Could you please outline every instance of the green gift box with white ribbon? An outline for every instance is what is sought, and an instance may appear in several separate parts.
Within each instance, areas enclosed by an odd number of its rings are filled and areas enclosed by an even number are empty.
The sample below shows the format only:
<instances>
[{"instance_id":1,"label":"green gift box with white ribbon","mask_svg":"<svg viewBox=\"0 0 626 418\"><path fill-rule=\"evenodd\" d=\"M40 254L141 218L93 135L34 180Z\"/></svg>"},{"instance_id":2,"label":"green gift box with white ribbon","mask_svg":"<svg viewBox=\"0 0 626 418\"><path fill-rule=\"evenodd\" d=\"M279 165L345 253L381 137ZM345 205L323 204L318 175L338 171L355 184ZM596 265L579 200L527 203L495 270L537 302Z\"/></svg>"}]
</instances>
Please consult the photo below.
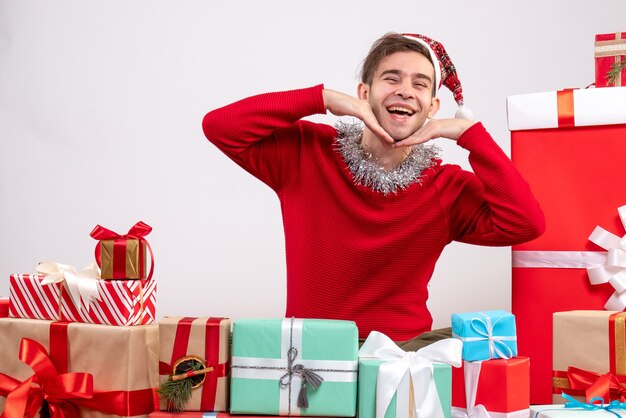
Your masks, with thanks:
<instances>
[{"instance_id":1,"label":"green gift box with white ribbon","mask_svg":"<svg viewBox=\"0 0 626 418\"><path fill-rule=\"evenodd\" d=\"M348 321L286 318L288 319L241 319L233 322L231 381L231 414L293 415L312 416L338 416L353 417L356 413L357 375L358 361L358 331L354 322Z\"/></svg>"},{"instance_id":2,"label":"green gift box with white ribbon","mask_svg":"<svg viewBox=\"0 0 626 418\"><path fill-rule=\"evenodd\" d=\"M451 393L452 379L451 366L459 367L461 363L462 342L452 338L439 341L414 352L405 352L386 336L376 331L372 331L361 348L359 353L358 418L451 418Z\"/></svg>"}]
</instances>

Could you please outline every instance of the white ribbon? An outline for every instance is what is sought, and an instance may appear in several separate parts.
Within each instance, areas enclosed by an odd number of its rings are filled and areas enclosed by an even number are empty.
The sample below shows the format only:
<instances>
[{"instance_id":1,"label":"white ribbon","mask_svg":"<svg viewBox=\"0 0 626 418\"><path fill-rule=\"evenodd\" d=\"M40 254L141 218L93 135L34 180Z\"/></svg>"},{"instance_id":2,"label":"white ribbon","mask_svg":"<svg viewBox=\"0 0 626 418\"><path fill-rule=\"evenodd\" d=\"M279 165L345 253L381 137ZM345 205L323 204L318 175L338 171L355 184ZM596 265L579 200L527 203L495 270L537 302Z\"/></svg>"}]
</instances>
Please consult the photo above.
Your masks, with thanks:
<instances>
[{"instance_id":1,"label":"white ribbon","mask_svg":"<svg viewBox=\"0 0 626 418\"><path fill-rule=\"evenodd\" d=\"M589 279L591 284L597 284L610 283L615 291L604 306L605 310L618 311L623 311L626 307L626 234L621 238L597 225L589 237L590 241L603 248L608 251L605 255L605 261L601 264L587 268ZM626 205L618 207L618 213L625 228L626 228Z\"/></svg>"},{"instance_id":2,"label":"white ribbon","mask_svg":"<svg viewBox=\"0 0 626 418\"><path fill-rule=\"evenodd\" d=\"M496 358L493 354L497 355L497 358L510 359L514 354L510 347L503 342L506 341L516 341L516 336L493 336L493 330L497 323L502 317L498 318L492 325L490 317L482 312L477 312L485 318L485 320L475 317L471 319L470 324L473 330L480 336L478 337L463 337L453 333L453 336L463 342L474 342L487 340L489 344L489 348L490 358ZM497 347L499 346L505 349L506 353ZM484 329L484 330L477 326L476 323L480 324Z\"/></svg>"},{"instance_id":3,"label":"white ribbon","mask_svg":"<svg viewBox=\"0 0 626 418\"><path fill-rule=\"evenodd\" d=\"M458 408L453 408L451 415L452 418L491 418L490 414L482 404L476 405L475 406L479 378L482 364L482 361L471 362L465 361L463 362L464 372L464 378L466 397L466 409Z\"/></svg>"},{"instance_id":4,"label":"white ribbon","mask_svg":"<svg viewBox=\"0 0 626 418\"><path fill-rule=\"evenodd\" d=\"M80 312L84 307L89 313L90 305L95 300L101 301L98 288L98 283L100 279L100 271L97 265L93 263L85 267L83 270L79 271L73 266L52 262L40 262L37 267L37 272L46 276L40 284L47 285L54 283L58 283L65 287L73 302Z\"/></svg>"},{"instance_id":5,"label":"white ribbon","mask_svg":"<svg viewBox=\"0 0 626 418\"><path fill-rule=\"evenodd\" d=\"M302 354L302 347L303 319L286 318L281 321L281 359L232 356L231 361L231 378L250 379L270 379L280 382L288 368L289 361L288 354L293 349ZM357 382L358 361L340 360L307 360L298 355L296 361L307 369L312 370L323 378L324 382ZM301 410L297 405L298 392L303 384L301 378L294 374L288 385L280 388L279 409L279 415L301 415Z\"/></svg>"},{"instance_id":6,"label":"white ribbon","mask_svg":"<svg viewBox=\"0 0 626 418\"><path fill-rule=\"evenodd\" d=\"M452 338L441 340L414 352L406 352L400 348L388 337L380 332L372 331L359 351L359 357L365 357L386 360L380 366L377 378L376 399L376 418L383 418L395 393L399 390L404 377L408 373L413 385L414 404L413 409L416 418L443 418L444 415L434 381L432 362L437 362L449 364L455 367L460 367L462 359L462 341ZM410 405L400 405L398 401L396 418L406 418L409 414Z\"/></svg>"}]
</instances>

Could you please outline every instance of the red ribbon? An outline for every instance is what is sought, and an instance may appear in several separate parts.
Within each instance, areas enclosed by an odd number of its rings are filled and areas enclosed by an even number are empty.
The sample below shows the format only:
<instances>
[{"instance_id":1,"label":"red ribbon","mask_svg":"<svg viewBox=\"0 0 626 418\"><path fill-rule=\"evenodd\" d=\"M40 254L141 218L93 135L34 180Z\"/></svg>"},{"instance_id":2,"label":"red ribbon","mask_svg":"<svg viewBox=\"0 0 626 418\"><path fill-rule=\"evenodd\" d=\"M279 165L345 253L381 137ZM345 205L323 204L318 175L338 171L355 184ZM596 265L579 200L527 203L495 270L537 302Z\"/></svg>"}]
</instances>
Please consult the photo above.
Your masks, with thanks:
<instances>
[{"instance_id":1,"label":"red ribbon","mask_svg":"<svg viewBox=\"0 0 626 418\"><path fill-rule=\"evenodd\" d=\"M124 235L119 234L102 226L98 225L91 231L90 236L95 239L100 240L115 240L113 253L114 265L114 277L119 278L126 278L126 272L125 261L126 255L126 239L137 239L140 243L144 243L147 247L150 253L151 265L147 280L152 277L154 266L154 261L151 246L145 238L152 230L152 227L141 221L139 221ZM99 266L101 266L101 251L99 243L95 250L95 257ZM144 264L143 254L140 250L139 268L142 269ZM124 262L120 261L116 263L115 260L124 260Z\"/></svg>"},{"instance_id":2,"label":"red ribbon","mask_svg":"<svg viewBox=\"0 0 626 418\"><path fill-rule=\"evenodd\" d=\"M618 400L623 403L626 399L626 388L622 386L619 376L612 373L601 374L586 370L573 367L568 367L567 375L571 389L584 391L588 403L593 397L601 397L608 403L612 400Z\"/></svg>"},{"instance_id":3,"label":"red ribbon","mask_svg":"<svg viewBox=\"0 0 626 418\"><path fill-rule=\"evenodd\" d=\"M213 371L207 373L203 385L200 409L202 411L214 411L215 405L218 378L225 376L229 373L229 363L219 363L219 350L220 322L225 318L215 318L211 317L206 321L205 342L205 351L206 367L213 367ZM173 364L179 359L187 355L187 350L191 329L192 322L197 318L189 317L185 317L178 321L170 365L164 362L159 362L160 375L173 374Z\"/></svg>"},{"instance_id":4,"label":"red ribbon","mask_svg":"<svg viewBox=\"0 0 626 418\"><path fill-rule=\"evenodd\" d=\"M573 89L565 89L557 92L557 101L558 123L558 128L571 127L575 127L574 102Z\"/></svg>"},{"instance_id":5,"label":"red ribbon","mask_svg":"<svg viewBox=\"0 0 626 418\"><path fill-rule=\"evenodd\" d=\"M67 351L60 367L55 367L53 352L60 355L63 347L67 347L67 340L60 342L67 330L67 324L52 323L50 341L51 349L50 355L39 342L24 337L20 342L19 359L33 369L34 374L22 382L0 372L0 396L6 397L5 409L0 418L33 418L38 412L45 398L52 418L79 418L79 406L114 415L129 416L148 414L155 409L156 401L155 394L152 388L133 391L93 391L93 376L89 373L76 372L68 373L58 373L67 367Z\"/></svg>"}]
</instances>

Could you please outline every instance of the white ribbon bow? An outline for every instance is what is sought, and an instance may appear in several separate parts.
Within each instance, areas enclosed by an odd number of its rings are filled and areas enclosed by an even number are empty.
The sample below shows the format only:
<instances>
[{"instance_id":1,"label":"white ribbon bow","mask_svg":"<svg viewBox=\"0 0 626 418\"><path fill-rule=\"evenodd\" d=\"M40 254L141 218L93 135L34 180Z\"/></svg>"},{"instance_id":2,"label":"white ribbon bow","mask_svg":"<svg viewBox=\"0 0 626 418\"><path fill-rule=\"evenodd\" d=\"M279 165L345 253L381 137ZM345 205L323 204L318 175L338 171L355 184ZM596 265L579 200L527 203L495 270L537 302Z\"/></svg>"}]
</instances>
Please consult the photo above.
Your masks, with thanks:
<instances>
[{"instance_id":1,"label":"white ribbon bow","mask_svg":"<svg viewBox=\"0 0 626 418\"><path fill-rule=\"evenodd\" d=\"M508 359L512 358L514 353L508 345L503 341L516 341L517 337L515 336L493 336L493 330L498 321L504 317L499 318L492 324L490 317L482 312L478 313L484 317L484 320L477 317L471 319L470 324L472 328L480 337L462 337L454 333L453 332L453 337L459 339L463 342L471 342L487 340L489 345L489 353L491 359L496 358L495 353L498 358ZM499 346L506 351L501 350L498 346ZM476 325L477 323L481 325L481 327Z\"/></svg>"},{"instance_id":2,"label":"white ribbon bow","mask_svg":"<svg viewBox=\"0 0 626 418\"><path fill-rule=\"evenodd\" d=\"M73 266L52 262L41 262L37 267L37 272L46 276L40 284L45 285L55 283L59 283L65 287L77 309L82 310L84 306L89 313L90 303L95 300L101 301L98 289L98 282L100 279L100 270L97 265L93 263L87 266L80 272Z\"/></svg>"},{"instance_id":3,"label":"white ribbon bow","mask_svg":"<svg viewBox=\"0 0 626 418\"><path fill-rule=\"evenodd\" d=\"M464 371L464 377L466 396L466 409L458 408L452 408L451 418L491 418L490 414L482 404L475 406L479 378L482 364L482 361L471 362L463 361Z\"/></svg>"},{"instance_id":4,"label":"white ribbon bow","mask_svg":"<svg viewBox=\"0 0 626 418\"><path fill-rule=\"evenodd\" d=\"M403 378L408 371L413 384L414 406L415 418L444 418L444 414L436 388L433 376L432 362L437 362L449 364L455 367L460 367L462 359L462 341L452 338L441 340L414 352L406 352L400 348L387 336L377 331L372 331L359 351L359 356L387 360L380 366L377 378L376 401L376 418L383 418L387 409Z\"/></svg>"},{"instance_id":5,"label":"white ribbon bow","mask_svg":"<svg viewBox=\"0 0 626 418\"><path fill-rule=\"evenodd\" d=\"M598 284L609 283L614 287L615 291L604 306L606 310L617 311L623 311L626 307L626 236L620 237L597 225L589 237L590 241L603 248L608 251L603 264L587 268L588 275L591 284ZM625 228L626 228L626 205L618 207L618 213Z\"/></svg>"}]
</instances>

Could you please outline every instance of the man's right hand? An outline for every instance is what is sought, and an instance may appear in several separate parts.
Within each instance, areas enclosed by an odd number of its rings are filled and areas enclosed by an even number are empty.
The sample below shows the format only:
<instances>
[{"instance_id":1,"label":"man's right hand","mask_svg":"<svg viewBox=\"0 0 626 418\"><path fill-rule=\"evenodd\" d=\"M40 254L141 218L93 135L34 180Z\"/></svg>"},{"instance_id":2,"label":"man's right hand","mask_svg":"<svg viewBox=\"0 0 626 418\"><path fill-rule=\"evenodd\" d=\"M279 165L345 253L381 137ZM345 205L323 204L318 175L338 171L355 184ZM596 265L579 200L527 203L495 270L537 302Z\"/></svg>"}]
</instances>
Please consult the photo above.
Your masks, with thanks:
<instances>
[{"instance_id":1,"label":"man's right hand","mask_svg":"<svg viewBox=\"0 0 626 418\"><path fill-rule=\"evenodd\" d=\"M392 145L395 143L394 139L380 126L368 102L364 100L336 91L328 89L323 89L323 98L326 109L336 116L351 116L360 119L370 131L371 131L385 143Z\"/></svg>"}]
</instances>

